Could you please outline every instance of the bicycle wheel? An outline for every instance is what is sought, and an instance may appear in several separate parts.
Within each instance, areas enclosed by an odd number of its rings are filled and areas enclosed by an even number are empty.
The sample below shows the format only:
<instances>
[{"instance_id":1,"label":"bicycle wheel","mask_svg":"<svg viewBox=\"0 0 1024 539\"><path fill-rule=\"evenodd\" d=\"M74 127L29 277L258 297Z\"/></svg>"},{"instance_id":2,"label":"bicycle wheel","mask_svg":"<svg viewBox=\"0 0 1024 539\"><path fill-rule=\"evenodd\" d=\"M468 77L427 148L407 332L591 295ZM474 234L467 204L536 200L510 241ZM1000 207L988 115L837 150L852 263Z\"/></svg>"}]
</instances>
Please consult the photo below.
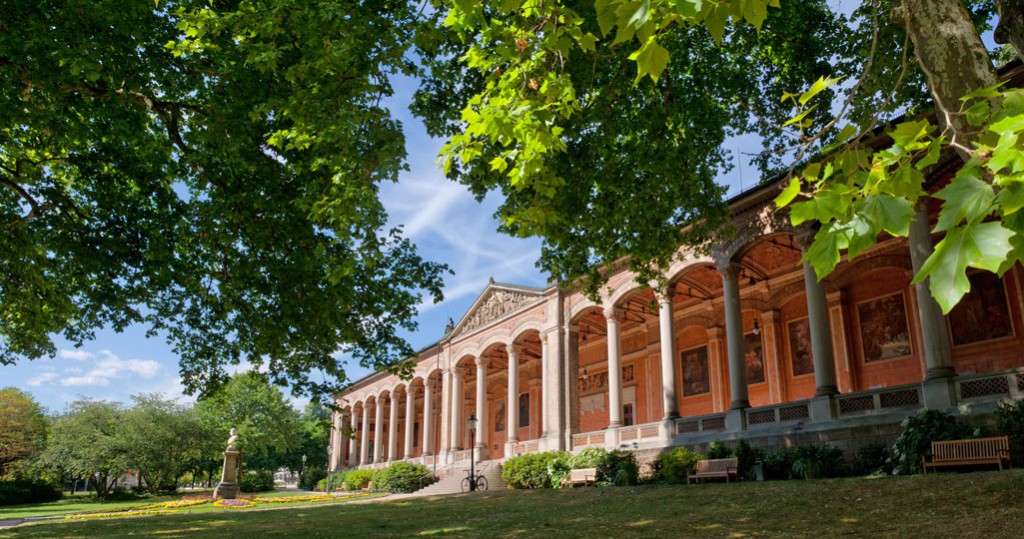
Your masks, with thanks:
<instances>
[{"instance_id":1,"label":"bicycle wheel","mask_svg":"<svg viewBox=\"0 0 1024 539\"><path fill-rule=\"evenodd\" d=\"M476 480L477 484L477 490L487 491L488 487L487 478L482 475L478 475Z\"/></svg>"},{"instance_id":2,"label":"bicycle wheel","mask_svg":"<svg viewBox=\"0 0 1024 539\"><path fill-rule=\"evenodd\" d=\"M463 478L461 482L461 491L465 493L470 491L470 481L468 477L467 478Z\"/></svg>"}]
</instances>

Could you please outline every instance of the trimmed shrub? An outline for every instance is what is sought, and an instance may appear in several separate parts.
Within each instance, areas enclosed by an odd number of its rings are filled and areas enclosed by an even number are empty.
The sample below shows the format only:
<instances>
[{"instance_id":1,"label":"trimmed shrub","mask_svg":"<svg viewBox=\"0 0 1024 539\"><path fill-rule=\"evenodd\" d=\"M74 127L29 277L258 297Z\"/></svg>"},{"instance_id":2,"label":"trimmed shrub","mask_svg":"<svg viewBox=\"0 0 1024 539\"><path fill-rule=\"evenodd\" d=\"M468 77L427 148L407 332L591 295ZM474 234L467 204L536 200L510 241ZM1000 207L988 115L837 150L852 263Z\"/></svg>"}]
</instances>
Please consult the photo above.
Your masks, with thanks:
<instances>
[{"instance_id":1,"label":"trimmed shrub","mask_svg":"<svg viewBox=\"0 0 1024 539\"><path fill-rule=\"evenodd\" d=\"M733 451L735 456L738 460L738 473L739 477L749 479L755 479L755 472L754 468L757 462L763 462L766 457L766 452L761 448L751 446L745 439L740 439L737 443Z\"/></svg>"},{"instance_id":2,"label":"trimmed shrub","mask_svg":"<svg viewBox=\"0 0 1024 539\"><path fill-rule=\"evenodd\" d=\"M312 469L308 469L304 470L299 479L298 486L300 489L309 490L317 490L318 483L327 476L327 472L323 469L316 468Z\"/></svg>"},{"instance_id":3,"label":"trimmed shrub","mask_svg":"<svg viewBox=\"0 0 1024 539\"><path fill-rule=\"evenodd\" d=\"M709 445L705 458L710 459L718 459L733 457L733 451L721 441L714 441Z\"/></svg>"},{"instance_id":4,"label":"trimmed shrub","mask_svg":"<svg viewBox=\"0 0 1024 539\"><path fill-rule=\"evenodd\" d=\"M931 442L936 441L977 438L981 434L978 430L957 421L955 417L948 413L936 410L923 410L917 414L907 417L901 424L905 431L898 437L892 449L893 455L893 473L906 475L921 473L921 455L929 451Z\"/></svg>"},{"instance_id":5,"label":"trimmed shrub","mask_svg":"<svg viewBox=\"0 0 1024 539\"><path fill-rule=\"evenodd\" d=\"M682 483L686 483L688 473L695 468L697 461L704 459L703 455L691 452L685 447L680 446L658 456L655 468L657 479L662 482L671 484Z\"/></svg>"},{"instance_id":6,"label":"trimmed shrub","mask_svg":"<svg viewBox=\"0 0 1024 539\"><path fill-rule=\"evenodd\" d=\"M239 481L239 485L242 492L250 493L270 491L275 489L273 474L270 470L258 470L254 471L245 471Z\"/></svg>"},{"instance_id":7,"label":"trimmed shrub","mask_svg":"<svg viewBox=\"0 0 1024 539\"><path fill-rule=\"evenodd\" d=\"M363 469L352 469L345 476L345 485L347 490L352 491L359 491L369 486L369 484L373 478L374 472L373 470Z\"/></svg>"},{"instance_id":8,"label":"trimmed shrub","mask_svg":"<svg viewBox=\"0 0 1024 539\"><path fill-rule=\"evenodd\" d=\"M564 458L564 454L560 452L545 452L541 453L525 454L508 459L502 466L502 477L508 484L509 488L516 489L539 489L552 487L551 470L551 465L557 458Z\"/></svg>"},{"instance_id":9,"label":"trimmed shrub","mask_svg":"<svg viewBox=\"0 0 1024 539\"><path fill-rule=\"evenodd\" d=\"M375 489L395 493L411 493L433 483L438 479L433 474L426 466L405 462L396 462L380 470L373 474L372 479Z\"/></svg>"},{"instance_id":10,"label":"trimmed shrub","mask_svg":"<svg viewBox=\"0 0 1024 539\"><path fill-rule=\"evenodd\" d=\"M639 467L634 454L630 451L618 449L607 453L597 467L601 484L620 486L627 486L636 485L639 480Z\"/></svg>"},{"instance_id":11,"label":"trimmed shrub","mask_svg":"<svg viewBox=\"0 0 1024 539\"><path fill-rule=\"evenodd\" d=\"M1020 400L1015 402L1004 400L997 405L996 412L996 421L997 427L1000 433L1008 436L1011 443L1011 449L1014 454L1016 464L1020 465L1021 461L1024 456L1024 400Z\"/></svg>"},{"instance_id":12,"label":"trimmed shrub","mask_svg":"<svg viewBox=\"0 0 1024 539\"><path fill-rule=\"evenodd\" d=\"M830 444L819 446L799 446L794 449L796 457L793 462L792 476L796 478L813 479L827 477L840 477L845 470L846 464L842 452L838 447Z\"/></svg>"},{"instance_id":13,"label":"trimmed shrub","mask_svg":"<svg viewBox=\"0 0 1024 539\"><path fill-rule=\"evenodd\" d=\"M61 499L62 491L58 486L43 481L18 479L10 481L0 481L0 506L9 505L50 502Z\"/></svg>"},{"instance_id":14,"label":"trimmed shrub","mask_svg":"<svg viewBox=\"0 0 1024 539\"><path fill-rule=\"evenodd\" d=\"M763 471L766 479L779 480L794 479L793 466L798 457L796 448L785 448L776 452L765 455L763 461Z\"/></svg>"},{"instance_id":15,"label":"trimmed shrub","mask_svg":"<svg viewBox=\"0 0 1024 539\"><path fill-rule=\"evenodd\" d=\"M323 491L330 492L344 487L344 482L349 470L341 470L330 474L320 482L323 483Z\"/></svg>"},{"instance_id":16,"label":"trimmed shrub","mask_svg":"<svg viewBox=\"0 0 1024 539\"><path fill-rule=\"evenodd\" d=\"M863 445L857 452L857 456L852 465L854 474L859 475L874 475L881 474L886 475L892 472L892 468L890 463L891 457L891 452L887 444L879 440L875 440Z\"/></svg>"}]
</instances>

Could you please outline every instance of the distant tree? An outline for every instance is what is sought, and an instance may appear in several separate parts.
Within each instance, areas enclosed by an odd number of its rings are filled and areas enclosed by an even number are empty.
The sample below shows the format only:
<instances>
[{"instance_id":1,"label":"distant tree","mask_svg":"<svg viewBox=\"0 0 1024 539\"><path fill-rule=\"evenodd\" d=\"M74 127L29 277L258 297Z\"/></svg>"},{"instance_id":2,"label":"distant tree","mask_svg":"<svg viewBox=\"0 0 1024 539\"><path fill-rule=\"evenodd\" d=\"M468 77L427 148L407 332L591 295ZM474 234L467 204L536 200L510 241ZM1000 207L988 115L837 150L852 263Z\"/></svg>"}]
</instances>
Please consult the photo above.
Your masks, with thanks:
<instances>
[{"instance_id":1,"label":"distant tree","mask_svg":"<svg viewBox=\"0 0 1024 539\"><path fill-rule=\"evenodd\" d=\"M0 390L0 478L6 477L28 459L40 451L44 447L47 428L47 421L42 409L29 393L13 387L8 387Z\"/></svg>"},{"instance_id":2,"label":"distant tree","mask_svg":"<svg viewBox=\"0 0 1024 539\"><path fill-rule=\"evenodd\" d=\"M70 404L67 412L55 419L48 439L46 448L41 457L42 464L64 477L88 478L94 483L98 497L106 497L119 478L131 470L130 448L126 442L123 426L127 413L119 403L81 400Z\"/></svg>"},{"instance_id":3,"label":"distant tree","mask_svg":"<svg viewBox=\"0 0 1024 539\"><path fill-rule=\"evenodd\" d=\"M213 432L222 452L231 427L237 428L239 438L237 446L242 453L246 467L257 469L276 469L280 464L280 455L288 453L301 445L299 414L289 404L280 390L270 384L266 377L258 373L250 372L235 375L216 394L200 399L196 405L197 413Z\"/></svg>"},{"instance_id":4,"label":"distant tree","mask_svg":"<svg viewBox=\"0 0 1024 539\"><path fill-rule=\"evenodd\" d=\"M124 412L121 435L128 452L128 463L140 475L146 489L151 492L175 490L178 478L199 458L210 457L210 439L217 437L208 424L201 421L197 413L190 408L165 399L158 395L139 395L133 397L134 405Z\"/></svg>"}]
</instances>

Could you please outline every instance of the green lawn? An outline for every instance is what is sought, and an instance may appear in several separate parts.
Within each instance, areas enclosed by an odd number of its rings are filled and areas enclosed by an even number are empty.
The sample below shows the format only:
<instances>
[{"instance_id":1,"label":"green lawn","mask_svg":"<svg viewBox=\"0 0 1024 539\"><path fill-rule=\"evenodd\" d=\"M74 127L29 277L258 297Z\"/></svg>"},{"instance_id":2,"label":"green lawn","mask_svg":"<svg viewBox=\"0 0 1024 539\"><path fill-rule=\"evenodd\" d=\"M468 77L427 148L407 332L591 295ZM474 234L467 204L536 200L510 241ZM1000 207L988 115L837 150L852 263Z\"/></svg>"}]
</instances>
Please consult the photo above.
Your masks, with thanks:
<instances>
[{"instance_id":1,"label":"green lawn","mask_svg":"<svg viewBox=\"0 0 1024 539\"><path fill-rule=\"evenodd\" d=\"M1024 470L921 476L678 486L650 486L626 488L582 488L562 490L492 492L358 504L316 505L269 511L238 510L84 522L48 522L0 531L0 539L52 537L81 538L140 537L185 538L249 536L262 539L272 537L544 537L571 538L628 537L869 537L988 538L1021 537L1024 520Z\"/></svg>"}]
</instances>

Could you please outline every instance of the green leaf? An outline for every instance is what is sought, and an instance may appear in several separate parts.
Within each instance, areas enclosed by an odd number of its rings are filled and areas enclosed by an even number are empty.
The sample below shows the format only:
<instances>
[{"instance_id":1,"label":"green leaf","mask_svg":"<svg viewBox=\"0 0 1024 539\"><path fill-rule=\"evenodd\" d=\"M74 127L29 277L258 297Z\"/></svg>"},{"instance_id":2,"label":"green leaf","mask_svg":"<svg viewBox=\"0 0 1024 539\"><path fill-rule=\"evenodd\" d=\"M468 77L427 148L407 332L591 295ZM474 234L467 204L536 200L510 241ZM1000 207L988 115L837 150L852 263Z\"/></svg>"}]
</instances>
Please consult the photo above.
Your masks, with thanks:
<instances>
[{"instance_id":1,"label":"green leaf","mask_svg":"<svg viewBox=\"0 0 1024 539\"><path fill-rule=\"evenodd\" d=\"M774 202L778 208L787 206L800 192L801 183L799 177L795 176L791 178L789 183L785 189L775 198Z\"/></svg>"},{"instance_id":2,"label":"green leaf","mask_svg":"<svg viewBox=\"0 0 1024 539\"><path fill-rule=\"evenodd\" d=\"M992 203L995 197L994 191L991 185L980 179L979 168L975 160L964 166L949 184L933 196L939 199L944 200L935 229L936 232L948 231L963 221L970 223L979 222L990 213Z\"/></svg>"},{"instance_id":3,"label":"green leaf","mask_svg":"<svg viewBox=\"0 0 1024 539\"><path fill-rule=\"evenodd\" d=\"M970 288L966 273L968 266L994 272L998 271L1012 248L1010 240L1014 233L997 222L972 224L954 229L948 233L946 237L936 245L933 254L928 258L915 278L914 284L929 278L929 287L944 313L948 313Z\"/></svg>"},{"instance_id":4,"label":"green leaf","mask_svg":"<svg viewBox=\"0 0 1024 539\"><path fill-rule=\"evenodd\" d=\"M822 76L812 84L811 88L801 94L799 100L801 105L806 105L807 102L822 91L842 80L842 77L832 78L834 77L826 77Z\"/></svg>"},{"instance_id":5,"label":"green leaf","mask_svg":"<svg viewBox=\"0 0 1024 539\"><path fill-rule=\"evenodd\" d=\"M867 222L872 224L874 230L884 231L894 236L906 236L909 231L909 225L914 213L912 202L904 198L897 198L887 194L880 194L864 197L858 212Z\"/></svg>"},{"instance_id":6,"label":"green leaf","mask_svg":"<svg viewBox=\"0 0 1024 539\"><path fill-rule=\"evenodd\" d=\"M637 82L645 76L650 76L653 81L657 81L661 74L667 66L669 61L669 54L667 50L659 44L652 38L636 53L637 69Z\"/></svg>"}]
</instances>

